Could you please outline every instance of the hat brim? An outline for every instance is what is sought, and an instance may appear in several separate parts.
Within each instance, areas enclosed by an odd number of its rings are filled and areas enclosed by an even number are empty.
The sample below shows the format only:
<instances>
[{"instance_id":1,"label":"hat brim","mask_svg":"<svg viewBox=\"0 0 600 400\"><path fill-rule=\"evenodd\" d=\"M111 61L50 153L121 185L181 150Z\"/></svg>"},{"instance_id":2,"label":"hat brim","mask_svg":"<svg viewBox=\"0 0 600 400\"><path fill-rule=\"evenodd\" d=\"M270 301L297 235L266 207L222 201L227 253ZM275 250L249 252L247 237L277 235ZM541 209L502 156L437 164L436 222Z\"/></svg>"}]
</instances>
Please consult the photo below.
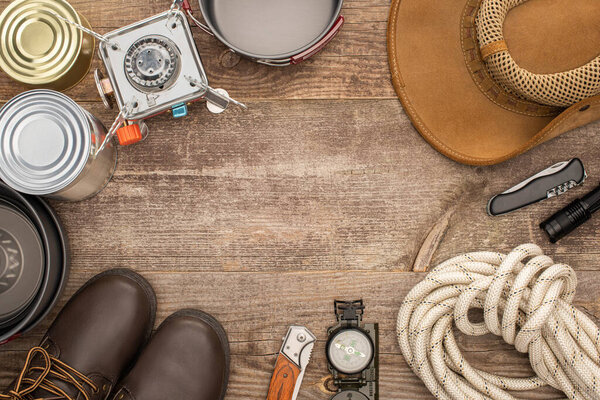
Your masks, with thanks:
<instances>
[{"instance_id":1,"label":"hat brim","mask_svg":"<svg viewBox=\"0 0 600 400\"><path fill-rule=\"evenodd\" d=\"M558 116L537 116L527 115L500 106L485 95L475 82L467 66L462 42L463 28L461 24L465 10L465 0L441 0L433 3L420 0L393 0L388 29L388 52L394 87L407 113L418 131L437 150L448 157L462 163L476 165L486 165L499 163L524 152L540 143L568 130L600 118L600 96L582 102L564 111ZM577 115L584 108L585 114Z\"/></svg>"}]
</instances>

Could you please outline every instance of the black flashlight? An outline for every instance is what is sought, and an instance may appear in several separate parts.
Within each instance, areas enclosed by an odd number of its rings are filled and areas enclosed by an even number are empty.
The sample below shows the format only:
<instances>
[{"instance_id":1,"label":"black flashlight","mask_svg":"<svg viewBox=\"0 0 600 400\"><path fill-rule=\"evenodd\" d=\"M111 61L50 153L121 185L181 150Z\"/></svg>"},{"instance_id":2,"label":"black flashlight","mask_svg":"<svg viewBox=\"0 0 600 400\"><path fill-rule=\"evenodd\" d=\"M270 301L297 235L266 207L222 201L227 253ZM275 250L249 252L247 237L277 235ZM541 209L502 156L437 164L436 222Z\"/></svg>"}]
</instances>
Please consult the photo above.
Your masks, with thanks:
<instances>
[{"instance_id":1,"label":"black flashlight","mask_svg":"<svg viewBox=\"0 0 600 400\"><path fill-rule=\"evenodd\" d=\"M600 186L599 186L581 199L577 199L539 225L549 235L550 242L555 243L574 230L591 218L592 214L600 209Z\"/></svg>"}]
</instances>

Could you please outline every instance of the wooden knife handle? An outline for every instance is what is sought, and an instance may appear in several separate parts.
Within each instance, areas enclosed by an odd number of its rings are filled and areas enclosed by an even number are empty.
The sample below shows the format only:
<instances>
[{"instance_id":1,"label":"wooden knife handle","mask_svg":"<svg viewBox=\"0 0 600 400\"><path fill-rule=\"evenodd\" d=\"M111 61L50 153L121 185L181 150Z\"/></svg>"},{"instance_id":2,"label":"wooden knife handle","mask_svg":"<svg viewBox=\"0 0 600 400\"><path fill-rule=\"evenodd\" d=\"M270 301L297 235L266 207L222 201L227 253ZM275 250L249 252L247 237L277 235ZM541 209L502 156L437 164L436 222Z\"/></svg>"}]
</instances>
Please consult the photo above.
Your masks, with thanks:
<instances>
[{"instance_id":1,"label":"wooden knife handle","mask_svg":"<svg viewBox=\"0 0 600 400\"><path fill-rule=\"evenodd\" d=\"M301 371L297 366L287 359L283 354L279 354L269 388L267 400L291 400L293 395L296 383L299 375Z\"/></svg>"}]
</instances>

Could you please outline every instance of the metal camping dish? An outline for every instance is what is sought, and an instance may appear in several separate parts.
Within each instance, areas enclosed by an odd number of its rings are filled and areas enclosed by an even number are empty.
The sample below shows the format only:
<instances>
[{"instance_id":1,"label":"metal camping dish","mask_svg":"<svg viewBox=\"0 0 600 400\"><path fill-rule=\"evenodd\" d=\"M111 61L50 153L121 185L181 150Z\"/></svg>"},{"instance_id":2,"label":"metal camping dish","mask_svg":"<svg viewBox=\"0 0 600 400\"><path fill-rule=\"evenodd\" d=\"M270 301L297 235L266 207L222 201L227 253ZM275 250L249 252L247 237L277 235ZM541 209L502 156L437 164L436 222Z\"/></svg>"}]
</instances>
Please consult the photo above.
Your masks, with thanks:
<instances>
[{"instance_id":1,"label":"metal camping dish","mask_svg":"<svg viewBox=\"0 0 600 400\"><path fill-rule=\"evenodd\" d=\"M89 28L89 24L85 18L76 12L66 0L15 0L0 14L0 68L15 80L33 88L47 88L61 91L69 88L80 82L88 72L91 65L95 43L93 37L66 23L62 18L72 21Z\"/></svg>"},{"instance_id":2,"label":"metal camping dish","mask_svg":"<svg viewBox=\"0 0 600 400\"><path fill-rule=\"evenodd\" d=\"M49 90L38 89L23 93L9 101L0 111L0 179L19 192L35 195L40 195L62 200L78 201L92 196L102 190L112 176L116 163L116 149L109 143L101 151L97 150L106 137L106 129L97 119L63 94Z\"/></svg>"},{"instance_id":3,"label":"metal camping dish","mask_svg":"<svg viewBox=\"0 0 600 400\"><path fill-rule=\"evenodd\" d=\"M259 0L252 1L244 0L199 0L199 5L207 25L196 23L202 28L216 37L234 52L264 64L276 66L284 66L301 63L319 52L338 34L344 23L344 17L340 15L343 0ZM186 4L187 0L181 2Z\"/></svg>"},{"instance_id":4,"label":"metal camping dish","mask_svg":"<svg viewBox=\"0 0 600 400\"><path fill-rule=\"evenodd\" d=\"M95 73L97 88L104 103L108 108L112 108L112 99L116 100L120 113L105 140L107 144L115 133L121 145L128 145L140 141L147 133L147 127L143 120L164 112L171 112L174 118L185 117L188 112L187 106L192 102L203 99L207 99L210 112L219 113L226 109L231 102L245 108L243 104L237 102L229 97L226 91L210 87L185 14L175 7L170 10L104 35L98 51L107 71L107 78L97 69Z\"/></svg>"},{"instance_id":5,"label":"metal camping dish","mask_svg":"<svg viewBox=\"0 0 600 400\"><path fill-rule=\"evenodd\" d=\"M23 309L19 316L0 328L0 344L10 341L35 327L45 318L57 301L66 283L69 270L68 243L66 234L58 218L52 209L39 197L22 195L0 182L0 206L11 209L19 214L35 228L43 246L43 274L41 283L29 305Z\"/></svg>"},{"instance_id":6,"label":"metal camping dish","mask_svg":"<svg viewBox=\"0 0 600 400\"><path fill-rule=\"evenodd\" d=\"M49 271L47 285L47 290L40 292L40 306L35 309L29 322L23 328L21 333L26 333L35 327L47 316L58 301L63 290L67 282L70 268L69 263L69 247L66 232L56 213L45 201L38 197L32 196L27 196L29 203L37 212L42 224L40 231L42 236L46 238L47 247L47 263Z\"/></svg>"},{"instance_id":7,"label":"metal camping dish","mask_svg":"<svg viewBox=\"0 0 600 400\"><path fill-rule=\"evenodd\" d=\"M35 297L41 285L45 266L45 254L41 239L34 225L18 210L8 204L0 204L0 329L14 323L31 303Z\"/></svg>"}]
</instances>

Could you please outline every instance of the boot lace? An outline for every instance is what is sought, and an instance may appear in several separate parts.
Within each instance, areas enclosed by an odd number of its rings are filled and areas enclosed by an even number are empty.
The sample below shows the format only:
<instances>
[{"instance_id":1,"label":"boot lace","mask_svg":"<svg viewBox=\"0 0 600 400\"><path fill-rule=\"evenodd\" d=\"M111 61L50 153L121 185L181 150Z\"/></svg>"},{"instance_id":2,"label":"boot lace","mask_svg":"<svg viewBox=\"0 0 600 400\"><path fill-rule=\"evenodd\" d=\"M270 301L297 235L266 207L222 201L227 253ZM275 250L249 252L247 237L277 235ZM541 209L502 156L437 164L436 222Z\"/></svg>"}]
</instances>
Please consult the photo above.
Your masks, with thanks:
<instances>
[{"instance_id":1,"label":"boot lace","mask_svg":"<svg viewBox=\"0 0 600 400\"><path fill-rule=\"evenodd\" d=\"M44 400L75 400L48 378L53 378L67 383L75 387L85 400L91 400L84 385L90 386L95 394L99 389L95 383L84 375L51 355L43 347L34 347L29 352L24 366L19 376L13 389L6 394L0 394L0 400L26 400L31 398L31 393L38 389L42 390L54 397L44 397ZM43 361L43 366L32 366L32 361L36 355L39 355ZM35 379L27 376L39 371L39 375Z\"/></svg>"}]
</instances>

